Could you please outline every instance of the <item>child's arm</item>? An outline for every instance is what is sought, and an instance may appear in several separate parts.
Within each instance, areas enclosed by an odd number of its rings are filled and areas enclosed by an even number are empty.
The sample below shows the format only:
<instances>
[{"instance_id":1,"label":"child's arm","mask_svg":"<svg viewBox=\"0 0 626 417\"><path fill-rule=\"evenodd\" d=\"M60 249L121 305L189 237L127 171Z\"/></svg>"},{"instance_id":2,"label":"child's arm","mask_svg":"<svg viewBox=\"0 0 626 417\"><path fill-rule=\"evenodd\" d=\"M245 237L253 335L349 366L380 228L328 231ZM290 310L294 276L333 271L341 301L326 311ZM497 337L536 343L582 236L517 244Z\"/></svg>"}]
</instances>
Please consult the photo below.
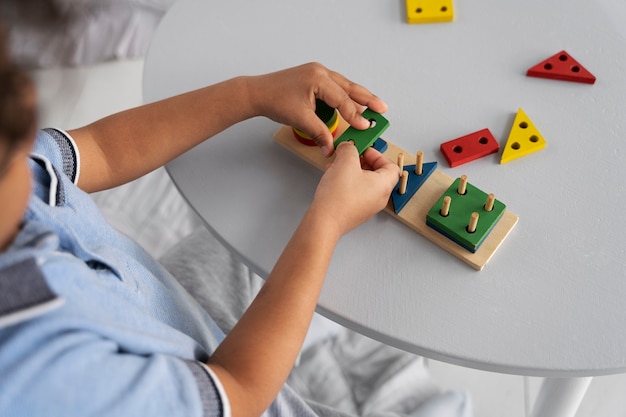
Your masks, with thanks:
<instances>
[{"instance_id":1,"label":"child's arm","mask_svg":"<svg viewBox=\"0 0 626 417\"><path fill-rule=\"evenodd\" d=\"M326 171L317 189L314 200L257 297L235 327L211 357L208 364L219 377L230 399L233 416L259 416L270 404L287 378L302 344L318 299L331 257L339 238L384 208L391 192L399 177L399 167L372 148L364 153L362 163L366 169L362 169L357 150L352 143L342 143L337 149L336 159Z\"/></svg>"},{"instance_id":2,"label":"child's arm","mask_svg":"<svg viewBox=\"0 0 626 417\"><path fill-rule=\"evenodd\" d=\"M365 129L369 124L360 114L364 105L383 113L387 106L367 90L319 64L313 63L265 75L239 77L174 97L115 114L69 133L76 140L81 156L81 173L78 186L89 192L105 189L131 181L165 164L194 146L236 123L257 116L266 116L276 121L299 128L314 138L327 154L333 153L332 137L324 123L314 114L316 98L320 98L339 110L343 117L355 127Z\"/></svg>"}]
</instances>

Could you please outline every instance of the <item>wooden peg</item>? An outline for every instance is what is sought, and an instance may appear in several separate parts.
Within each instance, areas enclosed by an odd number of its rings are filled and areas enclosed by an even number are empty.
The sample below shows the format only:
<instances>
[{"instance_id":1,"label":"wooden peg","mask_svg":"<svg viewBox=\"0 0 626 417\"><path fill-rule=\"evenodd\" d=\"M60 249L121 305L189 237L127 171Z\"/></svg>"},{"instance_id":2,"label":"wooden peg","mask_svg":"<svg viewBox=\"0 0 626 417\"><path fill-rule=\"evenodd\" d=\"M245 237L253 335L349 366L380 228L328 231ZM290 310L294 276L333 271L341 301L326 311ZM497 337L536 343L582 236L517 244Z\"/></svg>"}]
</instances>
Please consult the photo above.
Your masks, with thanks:
<instances>
[{"instance_id":1,"label":"wooden peg","mask_svg":"<svg viewBox=\"0 0 626 417\"><path fill-rule=\"evenodd\" d=\"M404 166L404 153L399 153L397 157L397 163L400 169L403 170Z\"/></svg>"},{"instance_id":2,"label":"wooden peg","mask_svg":"<svg viewBox=\"0 0 626 417\"><path fill-rule=\"evenodd\" d=\"M406 192L408 180L408 171L404 170L403 171L401 177L400 184L398 192L400 195L404 195Z\"/></svg>"},{"instance_id":3,"label":"wooden peg","mask_svg":"<svg viewBox=\"0 0 626 417\"><path fill-rule=\"evenodd\" d=\"M473 212L470 217L470 219L469 223L467 227L467 231L470 233L474 233L476 230L477 225L479 217L479 215L477 212Z\"/></svg>"},{"instance_id":4,"label":"wooden peg","mask_svg":"<svg viewBox=\"0 0 626 417\"><path fill-rule=\"evenodd\" d=\"M460 180L457 191L459 195L465 195L466 193L467 179L467 175L462 175L460 178Z\"/></svg>"},{"instance_id":5,"label":"wooden peg","mask_svg":"<svg viewBox=\"0 0 626 417\"><path fill-rule=\"evenodd\" d=\"M423 153L421 150L417 152L416 159L415 174L418 175L422 175L423 171Z\"/></svg>"},{"instance_id":6,"label":"wooden peg","mask_svg":"<svg viewBox=\"0 0 626 417\"><path fill-rule=\"evenodd\" d=\"M486 211L491 212L493 209L495 200L495 196L493 193L489 193L487 198L484 208Z\"/></svg>"},{"instance_id":7,"label":"wooden peg","mask_svg":"<svg viewBox=\"0 0 626 417\"><path fill-rule=\"evenodd\" d=\"M442 203L442 207L440 210L440 215L444 217L446 217L449 215L449 211L451 203L451 197L447 196L445 196Z\"/></svg>"}]
</instances>

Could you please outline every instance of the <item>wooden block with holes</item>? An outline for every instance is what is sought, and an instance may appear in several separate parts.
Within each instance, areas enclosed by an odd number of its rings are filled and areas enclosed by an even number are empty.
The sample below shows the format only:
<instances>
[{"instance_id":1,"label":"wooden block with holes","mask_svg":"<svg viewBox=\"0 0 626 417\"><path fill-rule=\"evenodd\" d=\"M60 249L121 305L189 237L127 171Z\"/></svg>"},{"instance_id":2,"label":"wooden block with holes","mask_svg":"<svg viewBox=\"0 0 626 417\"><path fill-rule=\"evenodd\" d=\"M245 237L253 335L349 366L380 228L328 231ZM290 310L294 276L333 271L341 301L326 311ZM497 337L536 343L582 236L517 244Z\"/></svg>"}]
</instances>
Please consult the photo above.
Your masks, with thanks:
<instances>
[{"instance_id":1,"label":"wooden block with holes","mask_svg":"<svg viewBox=\"0 0 626 417\"><path fill-rule=\"evenodd\" d=\"M438 231L472 252L476 252L505 212L506 205L496 199L494 194L488 194L467 182L467 176L463 175L455 180L428 212L426 224Z\"/></svg>"},{"instance_id":2,"label":"wooden block with holes","mask_svg":"<svg viewBox=\"0 0 626 417\"><path fill-rule=\"evenodd\" d=\"M425 23L429 23L450 22L454 20L454 9L452 0L406 0L407 22L412 24Z\"/></svg>"},{"instance_id":3,"label":"wooden block with holes","mask_svg":"<svg viewBox=\"0 0 626 417\"><path fill-rule=\"evenodd\" d=\"M499 144L493 136L489 129L485 128L476 132L445 142L440 145L440 149L442 153L451 167L455 167L460 165L486 156L499 151Z\"/></svg>"},{"instance_id":4,"label":"wooden block with holes","mask_svg":"<svg viewBox=\"0 0 626 417\"><path fill-rule=\"evenodd\" d=\"M369 109L366 109L361 115L370 122L370 128L365 130L361 130L348 126L344 131L340 133L338 138L335 140L334 145L335 149L341 142L349 141L353 142L359 153L361 156L365 150L373 145L380 136L389 126L389 121L380 114Z\"/></svg>"},{"instance_id":5,"label":"wooden block with holes","mask_svg":"<svg viewBox=\"0 0 626 417\"><path fill-rule=\"evenodd\" d=\"M595 84L596 77L573 58L564 50L563 50L527 70L527 76L567 81L591 84Z\"/></svg>"},{"instance_id":6,"label":"wooden block with holes","mask_svg":"<svg viewBox=\"0 0 626 417\"><path fill-rule=\"evenodd\" d=\"M520 108L517 113L514 121L499 163L503 164L526 155L536 152L544 148L547 142L524 111Z\"/></svg>"},{"instance_id":7,"label":"wooden block with holes","mask_svg":"<svg viewBox=\"0 0 626 417\"><path fill-rule=\"evenodd\" d=\"M475 252L470 251L451 239L426 224L427 215L430 210L453 183L452 179L437 168L415 193L399 213L395 213L391 198L384 211L473 268L481 271L511 231L518 221L518 217L507 210L503 212L501 218L494 224L489 233ZM322 154L318 148L306 146L294 139L291 127L284 126L274 134L275 141L298 156L319 169L324 170L329 161ZM407 166L416 163L416 157L411 153L405 151L387 140L387 149L383 154L393 161L398 160L398 154L404 154L404 162ZM349 126L341 117L338 133L340 134Z\"/></svg>"}]
</instances>

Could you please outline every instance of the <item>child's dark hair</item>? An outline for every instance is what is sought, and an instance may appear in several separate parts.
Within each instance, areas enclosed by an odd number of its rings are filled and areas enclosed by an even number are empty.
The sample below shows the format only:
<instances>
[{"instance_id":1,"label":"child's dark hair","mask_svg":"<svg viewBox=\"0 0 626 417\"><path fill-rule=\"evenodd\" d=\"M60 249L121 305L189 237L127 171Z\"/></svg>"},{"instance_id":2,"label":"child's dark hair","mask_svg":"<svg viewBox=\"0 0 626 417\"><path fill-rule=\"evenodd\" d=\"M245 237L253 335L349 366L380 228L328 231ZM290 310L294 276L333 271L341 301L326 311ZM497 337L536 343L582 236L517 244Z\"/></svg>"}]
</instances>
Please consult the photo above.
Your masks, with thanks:
<instances>
[{"instance_id":1,"label":"child's dark hair","mask_svg":"<svg viewBox=\"0 0 626 417\"><path fill-rule=\"evenodd\" d=\"M36 108L28 97L32 92L33 85L28 75L12 62L9 52L8 35L5 27L0 21L0 153L0 173L4 171L5 166L13 152L23 141L29 137L29 133L34 127L36 123Z\"/></svg>"}]
</instances>

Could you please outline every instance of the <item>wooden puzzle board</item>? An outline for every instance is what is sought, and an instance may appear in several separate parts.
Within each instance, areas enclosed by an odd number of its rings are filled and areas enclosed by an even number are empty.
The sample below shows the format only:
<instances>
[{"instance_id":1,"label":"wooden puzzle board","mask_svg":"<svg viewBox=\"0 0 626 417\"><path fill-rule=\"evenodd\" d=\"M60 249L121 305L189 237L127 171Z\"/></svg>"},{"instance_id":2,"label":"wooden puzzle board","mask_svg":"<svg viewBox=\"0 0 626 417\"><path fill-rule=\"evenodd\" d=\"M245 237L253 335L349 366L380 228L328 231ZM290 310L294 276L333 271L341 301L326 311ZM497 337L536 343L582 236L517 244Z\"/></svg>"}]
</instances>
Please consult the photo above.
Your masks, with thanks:
<instances>
[{"instance_id":1,"label":"wooden puzzle board","mask_svg":"<svg viewBox=\"0 0 626 417\"><path fill-rule=\"evenodd\" d=\"M426 220L427 213L452 183L453 179L445 174L437 168L398 214L394 212L391 198L384 211L475 269L482 270L519 220L517 216L506 210L501 218L497 223L476 252L472 253L427 225ZM291 127L285 125L273 135L276 142L319 169L323 171L330 160L323 157L318 147L304 145L295 139ZM404 153L404 165L415 164L415 152L408 152L391 143L385 139L389 145L384 155L395 162L399 153ZM337 134L337 138L347 127L347 123L340 119L340 124ZM425 157L425 162L430 161L429 157Z\"/></svg>"}]
</instances>

